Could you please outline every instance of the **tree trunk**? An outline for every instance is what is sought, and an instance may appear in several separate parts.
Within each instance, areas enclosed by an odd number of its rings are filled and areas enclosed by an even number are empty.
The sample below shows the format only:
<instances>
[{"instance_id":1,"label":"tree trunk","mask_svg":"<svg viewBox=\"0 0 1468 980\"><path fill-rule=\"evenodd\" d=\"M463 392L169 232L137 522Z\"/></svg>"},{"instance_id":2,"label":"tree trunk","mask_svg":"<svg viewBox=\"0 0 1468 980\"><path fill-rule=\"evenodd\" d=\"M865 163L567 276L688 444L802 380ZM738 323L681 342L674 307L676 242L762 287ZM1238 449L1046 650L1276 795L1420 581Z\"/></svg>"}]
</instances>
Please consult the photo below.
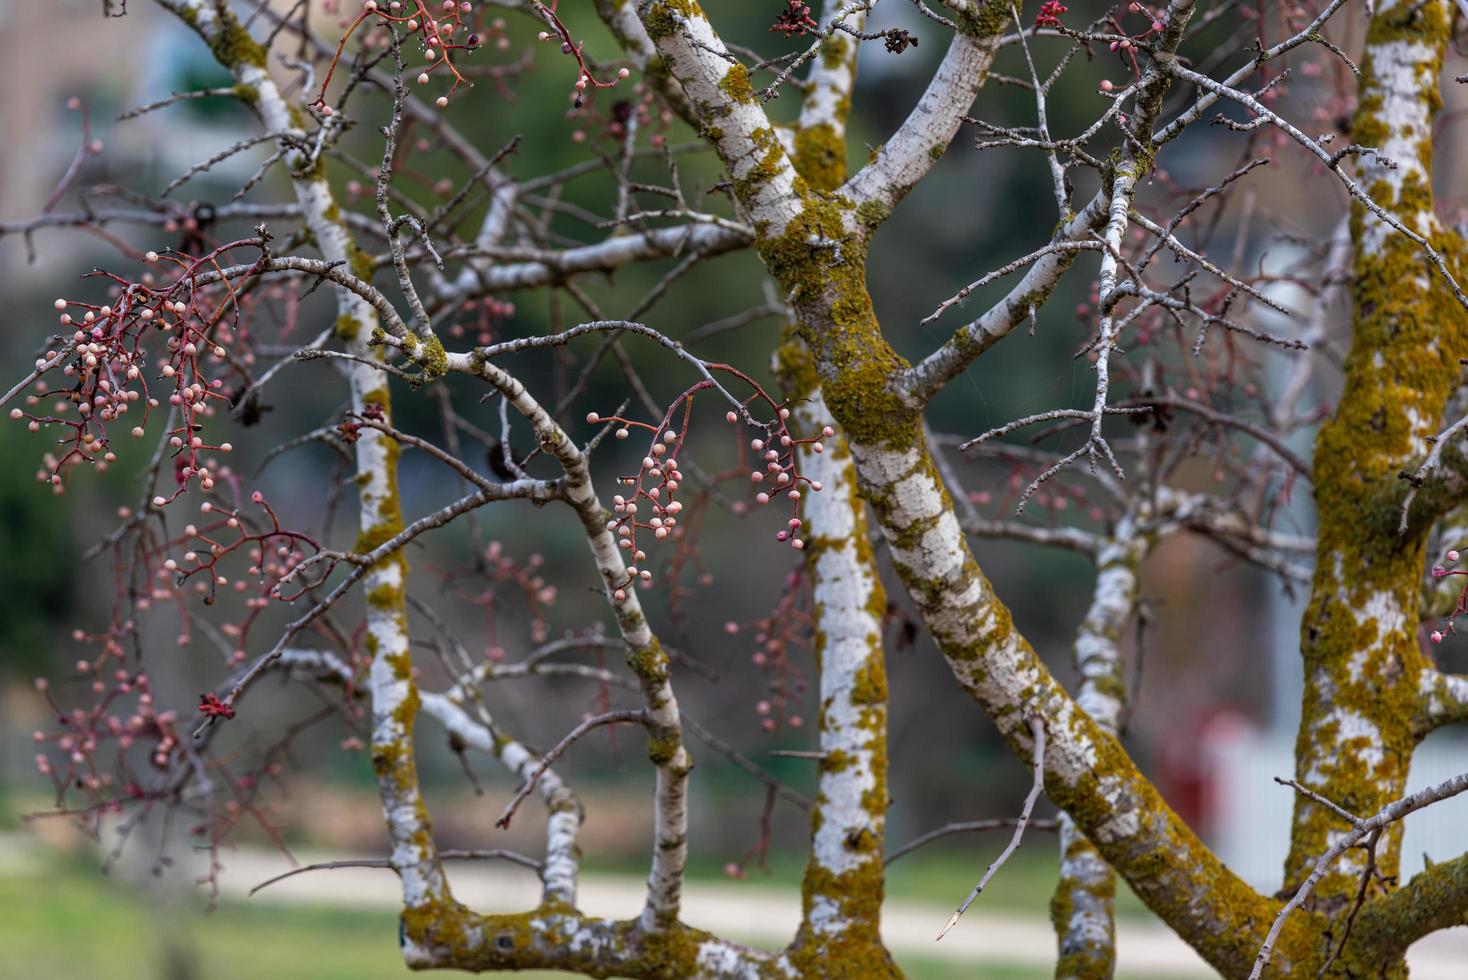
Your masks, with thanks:
<instances>
[{"instance_id":1,"label":"tree trunk","mask_svg":"<svg viewBox=\"0 0 1468 980\"><path fill-rule=\"evenodd\" d=\"M1323 797L1363 817L1404 795L1412 751L1429 729L1422 707L1424 679L1433 675L1418 629L1430 520L1416 520L1399 529L1407 483L1400 477L1427 453L1459 375L1456 359L1468 350L1466 317L1419 248L1356 202L1350 224L1355 254L1352 337L1339 409L1318 434L1313 467L1319 547L1310 601L1301 625L1305 691L1296 751L1296 780ZM1381 150L1360 158L1361 182L1382 207L1453 260L1459 249L1435 218L1431 185L1432 131L1450 15L1444 2L1399 3L1379 7L1368 34L1359 103L1349 139ZM1362 892L1362 880L1372 860L1381 879L1394 884L1399 876L1402 823L1396 821L1381 836L1373 856L1360 849L1348 850L1315 888L1309 905L1325 918L1333 949L1340 946L1360 893L1369 905L1387 890L1372 880ZM1349 828L1341 816L1302 795L1296 796L1284 894L1294 894L1324 852ZM1389 960L1358 964L1394 975L1404 972L1399 953ZM1350 944L1329 975L1353 975ZM1283 957L1274 966L1279 975L1313 975L1314 970L1296 969Z\"/></svg>"}]
</instances>

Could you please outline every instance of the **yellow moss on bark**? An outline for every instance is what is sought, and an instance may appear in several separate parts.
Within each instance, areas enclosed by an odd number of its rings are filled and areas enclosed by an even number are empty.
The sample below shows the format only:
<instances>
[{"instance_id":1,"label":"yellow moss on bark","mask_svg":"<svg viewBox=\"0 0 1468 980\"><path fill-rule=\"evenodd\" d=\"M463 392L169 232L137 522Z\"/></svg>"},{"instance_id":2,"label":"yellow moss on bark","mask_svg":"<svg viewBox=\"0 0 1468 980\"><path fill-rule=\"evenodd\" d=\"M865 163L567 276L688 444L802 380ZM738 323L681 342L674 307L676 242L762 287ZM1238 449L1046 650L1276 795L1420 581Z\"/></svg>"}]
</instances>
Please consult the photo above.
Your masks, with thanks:
<instances>
[{"instance_id":1,"label":"yellow moss on bark","mask_svg":"<svg viewBox=\"0 0 1468 980\"><path fill-rule=\"evenodd\" d=\"M1404 794L1411 756L1422 735L1420 677L1433 666L1421 648L1417 629L1430 520L1413 520L1402 534L1398 527L1407 486L1400 474L1416 467L1458 381L1457 358L1468 353L1468 317L1416 243L1388 230L1357 203L1350 222L1355 249L1352 338L1339 407L1317 437L1313 477L1319 526L1315 579L1300 633L1306 686L1296 752L1298 777L1321 795L1356 813L1368 816ZM1372 20L1358 110L1352 124L1353 140L1374 146L1415 139L1422 172L1432 173L1431 132L1413 133L1386 99L1418 98L1430 119L1441 103L1437 89L1448 32L1443 0L1394 5ZM1461 249L1456 237L1436 227L1430 185L1412 168L1390 180L1369 162L1365 167L1368 191L1382 208L1425 235L1461 276ZM1344 824L1325 808L1297 796L1285 877L1286 891L1297 888ZM1314 890L1315 936L1328 931L1353 904L1362 865L1359 852L1346 855ZM1430 54L1416 69L1421 90L1403 94L1378 75L1372 50L1397 41ZM1330 972L1341 977L1363 969L1396 976L1404 970L1394 954L1383 961L1362 934ZM1384 833L1375 853L1379 872L1391 879L1399 873L1401 823ZM1368 909L1379 892L1370 890Z\"/></svg>"}]
</instances>

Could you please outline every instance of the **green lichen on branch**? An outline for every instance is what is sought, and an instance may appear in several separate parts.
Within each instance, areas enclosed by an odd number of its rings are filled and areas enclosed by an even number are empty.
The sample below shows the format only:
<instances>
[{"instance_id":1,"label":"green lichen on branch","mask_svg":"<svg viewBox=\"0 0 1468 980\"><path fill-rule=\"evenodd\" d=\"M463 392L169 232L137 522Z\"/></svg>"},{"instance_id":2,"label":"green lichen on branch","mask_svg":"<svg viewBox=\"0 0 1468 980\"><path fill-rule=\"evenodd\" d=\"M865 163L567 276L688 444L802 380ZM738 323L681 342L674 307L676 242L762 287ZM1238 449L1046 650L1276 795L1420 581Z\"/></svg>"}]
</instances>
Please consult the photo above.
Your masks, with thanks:
<instances>
[{"instance_id":1,"label":"green lichen on branch","mask_svg":"<svg viewBox=\"0 0 1468 980\"><path fill-rule=\"evenodd\" d=\"M211 23L205 23L192 8L180 5L173 8L176 14L202 37L219 63L226 68L232 70L248 65L263 69L267 67L268 57L266 50L248 31L228 8L217 5L211 13Z\"/></svg>"},{"instance_id":2,"label":"green lichen on branch","mask_svg":"<svg viewBox=\"0 0 1468 980\"><path fill-rule=\"evenodd\" d=\"M1217 861L1137 770L1120 745L1079 712L1014 626L963 541L961 566L943 575L898 559L896 569L926 622L952 622L954 597L986 597L964 615L973 625L962 642L938 635L945 656L1020 755L1029 752L1024 716L1071 717L1075 726L1070 742L1095 748L1095 760L1088 774L1069 784L1053 776L1046 781L1049 797L1072 813L1087 832L1110 825L1122 809L1145 829L1102 842L1102 850L1154 912L1184 933L1208 961L1228 973L1246 971L1279 905L1258 895ZM797 332L813 357L825 400L860 465L864 454L909 459L907 472L884 472L879 483L863 472L861 492L896 553L921 554L925 538L952 516L952 505L927 449L920 412L895 390L894 382L908 366L884 339L867 291L865 238L852 231L853 204L837 196L806 192L800 213L778 234L762 234L756 246L768 269L792 300L798 316ZM1035 679L1015 699L997 703L988 678L990 669L1017 672ZM942 504L927 515L911 515L897 488L931 486ZM1286 930L1285 946L1296 942L1297 929Z\"/></svg>"},{"instance_id":3,"label":"green lichen on branch","mask_svg":"<svg viewBox=\"0 0 1468 980\"><path fill-rule=\"evenodd\" d=\"M370 436L364 433L361 438L381 438L383 457L381 464L381 492L373 494L368 488L372 473L359 474L358 481L361 488L361 504L364 514L371 514L373 518L360 529L354 548L358 554L368 554L403 531L403 525L398 488L397 469L401 448L396 441L384 436ZM390 409L388 390L383 388L364 394L363 404L383 406L385 416Z\"/></svg>"},{"instance_id":4,"label":"green lichen on branch","mask_svg":"<svg viewBox=\"0 0 1468 980\"><path fill-rule=\"evenodd\" d=\"M978 37L993 37L1002 33L1010 26L1012 14L1010 0L984 0L977 9L969 13L965 13L959 17L960 27Z\"/></svg>"},{"instance_id":5,"label":"green lichen on branch","mask_svg":"<svg viewBox=\"0 0 1468 980\"><path fill-rule=\"evenodd\" d=\"M865 282L866 240L849 232L845 218L855 209L848 199L809 190L803 197L803 208L778 236L762 236L756 246L768 270L791 297L800 315L798 333L814 356L827 405L841 423L845 437L857 443L882 444L907 440L920 430L919 414L900 399L890 382L908 366L882 336Z\"/></svg>"},{"instance_id":6,"label":"green lichen on branch","mask_svg":"<svg viewBox=\"0 0 1468 980\"><path fill-rule=\"evenodd\" d=\"M641 19L650 39L655 42L671 36L680 29L680 21L704 16L697 3L692 0L660 0L652 5Z\"/></svg>"},{"instance_id":7,"label":"green lichen on branch","mask_svg":"<svg viewBox=\"0 0 1468 980\"><path fill-rule=\"evenodd\" d=\"M883 857L888 793L887 715L888 690L880 625L886 612L886 598L872 551L863 504L856 491L856 478L849 449L840 434L828 441L823 466L839 471L823 492L843 494L808 512L805 562L815 590L814 652L821 678L819 792L811 817L812 848L802 882L803 926L786 954L801 976L896 977L901 975L882 943L879 926L885 886ZM787 399L818 396L813 363L800 339L790 336L780 349L778 369ZM822 597L832 578L867 592L860 614L869 628L864 638L853 635L850 606L832 608ZM828 796L853 792L852 782L862 786L858 811ZM820 524L822 515L838 513L839 534ZM826 420L802 405L801 423L818 424ZM828 827L827 813L834 802L843 823ZM840 648L830 646L833 634L844 637Z\"/></svg>"},{"instance_id":8,"label":"green lichen on branch","mask_svg":"<svg viewBox=\"0 0 1468 980\"><path fill-rule=\"evenodd\" d=\"M548 902L528 913L480 915L451 900L433 903L402 913L402 932L412 946L427 952L426 966L475 972L494 972L532 969L555 970L591 977L624 977L639 980L681 980L701 974L698 951L706 943L717 941L709 933L675 922L660 932L643 931L636 920L612 921L589 918L562 903ZM785 977L763 954L742 953L747 959L748 975L764 978Z\"/></svg>"},{"instance_id":9,"label":"green lichen on branch","mask_svg":"<svg viewBox=\"0 0 1468 980\"><path fill-rule=\"evenodd\" d=\"M362 324L359 319L347 313L343 313L335 320L334 333L338 338L348 342L356 340L360 333Z\"/></svg>"},{"instance_id":10,"label":"green lichen on branch","mask_svg":"<svg viewBox=\"0 0 1468 980\"><path fill-rule=\"evenodd\" d=\"M1094 881L1081 881L1061 874L1049 905L1051 922L1060 940L1060 947L1055 969L1056 980L1111 980L1115 966L1114 925L1109 941L1085 931L1079 932L1071 927L1076 910L1078 895L1086 907L1103 909L1108 920L1113 913L1116 889L1115 875L1109 872ZM1075 834L1068 842L1063 854L1064 862L1082 862L1088 854L1102 861L1096 848L1080 834Z\"/></svg>"},{"instance_id":11,"label":"green lichen on branch","mask_svg":"<svg viewBox=\"0 0 1468 980\"><path fill-rule=\"evenodd\" d=\"M846 144L834 125L827 122L800 128L794 135L794 167L812 189L819 191L834 191L846 178Z\"/></svg>"},{"instance_id":12,"label":"green lichen on branch","mask_svg":"<svg viewBox=\"0 0 1468 980\"><path fill-rule=\"evenodd\" d=\"M830 35L821 45L820 55L822 66L829 71L834 71L840 69L854 52L854 41L849 41L845 36L833 30Z\"/></svg>"},{"instance_id":13,"label":"green lichen on branch","mask_svg":"<svg viewBox=\"0 0 1468 980\"><path fill-rule=\"evenodd\" d=\"M719 89L732 101L736 103L753 103L755 99L755 93L752 86L748 70L742 63L735 62L725 73L719 83Z\"/></svg>"},{"instance_id":14,"label":"green lichen on branch","mask_svg":"<svg viewBox=\"0 0 1468 980\"><path fill-rule=\"evenodd\" d=\"M254 107L258 105L260 97L259 91L255 86L242 83L233 86L232 91L235 97L249 106Z\"/></svg>"},{"instance_id":15,"label":"green lichen on branch","mask_svg":"<svg viewBox=\"0 0 1468 980\"><path fill-rule=\"evenodd\" d=\"M880 853L873 860L863 862L854 870L838 874L816 865L808 866L802 886L803 922L810 923L813 905L818 902L831 903L842 918L858 925L829 937L804 926L786 953L799 976L830 978L834 980L878 980L882 978L899 978L903 975L881 942L877 931L884 894ZM874 843L859 835L853 845L855 849L870 848Z\"/></svg>"},{"instance_id":16,"label":"green lichen on branch","mask_svg":"<svg viewBox=\"0 0 1468 980\"><path fill-rule=\"evenodd\" d=\"M365 283L371 284L375 270L375 265L371 256L353 241L348 244L349 268L353 276Z\"/></svg>"},{"instance_id":17,"label":"green lichen on branch","mask_svg":"<svg viewBox=\"0 0 1468 980\"><path fill-rule=\"evenodd\" d=\"M750 137L753 147L752 154L757 161L735 181L736 192L742 199L749 200L763 187L778 175L786 164L786 156L773 129L762 127L752 132Z\"/></svg>"},{"instance_id":18,"label":"green lichen on branch","mask_svg":"<svg viewBox=\"0 0 1468 980\"><path fill-rule=\"evenodd\" d=\"M448 356L446 350L436 334L430 331L425 334L407 333L397 341L404 355L419 367L419 373L410 382L414 388L425 383L431 383L445 376L448 371ZM374 341L378 343L386 343L387 333L379 328L374 333Z\"/></svg>"}]
</instances>

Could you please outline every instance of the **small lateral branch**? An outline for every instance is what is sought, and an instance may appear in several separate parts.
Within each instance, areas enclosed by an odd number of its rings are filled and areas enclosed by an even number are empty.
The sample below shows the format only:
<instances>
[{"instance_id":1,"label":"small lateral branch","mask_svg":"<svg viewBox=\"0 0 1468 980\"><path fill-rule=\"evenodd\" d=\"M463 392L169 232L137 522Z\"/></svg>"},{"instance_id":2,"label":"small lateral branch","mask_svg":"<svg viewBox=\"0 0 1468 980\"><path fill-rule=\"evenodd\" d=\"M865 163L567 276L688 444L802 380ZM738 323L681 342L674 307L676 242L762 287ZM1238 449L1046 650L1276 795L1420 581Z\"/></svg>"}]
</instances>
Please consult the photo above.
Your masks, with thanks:
<instances>
[{"instance_id":1,"label":"small lateral branch","mask_svg":"<svg viewBox=\"0 0 1468 980\"><path fill-rule=\"evenodd\" d=\"M532 791L545 771L558 760L579 739L591 730L605 725L632 722L646 724L648 720L647 711L640 709L606 712L583 721L542 757L539 763L512 798L496 821L496 826L503 829L508 827L515 812L524 800Z\"/></svg>"},{"instance_id":2,"label":"small lateral branch","mask_svg":"<svg viewBox=\"0 0 1468 980\"><path fill-rule=\"evenodd\" d=\"M1043 788L1045 743L1046 739L1043 720L1033 719L1030 723L1034 745L1033 781L1010 841L995 861L991 863L982 877L936 937L936 941L940 940L956 925L960 918L987 885L997 871L1019 847L1035 805Z\"/></svg>"},{"instance_id":3,"label":"small lateral branch","mask_svg":"<svg viewBox=\"0 0 1468 980\"><path fill-rule=\"evenodd\" d=\"M266 887L297 875L312 871L359 868L392 869L392 862L386 858L350 859L321 862L295 868L266 880L253 887L248 894L250 898ZM439 851L439 858L446 860L503 860L539 872L543 869L542 863L520 853L503 849L459 850L449 850Z\"/></svg>"},{"instance_id":4,"label":"small lateral branch","mask_svg":"<svg viewBox=\"0 0 1468 980\"><path fill-rule=\"evenodd\" d=\"M942 838L959 834L984 832L1015 827L1020 822L1020 818L998 818L973 821L953 822L926 833L891 852L884 860L884 866L889 865L917 849ZM1042 820L1029 821L1029 827L1037 831L1054 832L1059 831L1059 822L1055 820Z\"/></svg>"},{"instance_id":5,"label":"small lateral branch","mask_svg":"<svg viewBox=\"0 0 1468 980\"><path fill-rule=\"evenodd\" d=\"M1289 915L1305 903L1314 888L1341 855L1391 823L1429 805L1468 791L1468 772L1394 801L1370 817L1356 818L1339 806L1328 804L1338 815L1349 818L1353 825L1349 832L1340 836L1320 858L1293 897L1282 907L1257 955L1249 980L1259 980L1270 961L1277 942ZM1282 784L1303 790L1296 782L1280 780ZM1320 799L1316 794L1305 791L1313 799Z\"/></svg>"}]
</instances>

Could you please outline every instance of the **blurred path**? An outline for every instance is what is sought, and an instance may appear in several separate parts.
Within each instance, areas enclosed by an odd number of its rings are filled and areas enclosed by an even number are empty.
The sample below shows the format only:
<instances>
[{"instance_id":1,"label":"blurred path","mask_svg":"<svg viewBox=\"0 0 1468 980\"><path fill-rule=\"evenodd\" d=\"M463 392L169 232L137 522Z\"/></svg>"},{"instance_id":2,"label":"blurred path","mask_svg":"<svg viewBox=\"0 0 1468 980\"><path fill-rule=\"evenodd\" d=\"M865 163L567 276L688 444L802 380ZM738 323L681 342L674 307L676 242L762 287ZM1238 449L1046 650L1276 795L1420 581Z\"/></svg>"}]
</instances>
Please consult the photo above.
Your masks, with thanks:
<instances>
[{"instance_id":1,"label":"blurred path","mask_svg":"<svg viewBox=\"0 0 1468 980\"><path fill-rule=\"evenodd\" d=\"M988 911L977 904L941 943L933 939L953 908L925 902L889 900L883 915L883 936L894 954L957 963L1051 967L1055 956L1055 937L1048 921L1031 916L1005 915L1002 890L995 891ZM250 888L292 867L280 853L260 848L222 852L221 895L230 900L334 906L396 907L399 899L396 878L382 869L340 869L306 872L248 897ZM740 881L692 881L685 888L683 921L768 949L788 943L800 919L800 898L793 890ZM1154 920L1122 919L1118 923L1118 976L1122 978L1205 978L1217 975L1171 931ZM527 870L501 864L451 862L448 867L455 895L478 912L521 911L534 907L539 898L539 881ZM1412 947L1408 958L1414 980L1465 980L1468 974L1468 928L1461 927L1436 934ZM580 905L587 914L615 918L633 917L642 907L645 883L631 875L587 874L581 880ZM46 860L35 839L24 833L0 835L0 874L19 873ZM346 858L342 853L295 852L302 865Z\"/></svg>"},{"instance_id":2,"label":"blurred path","mask_svg":"<svg viewBox=\"0 0 1468 980\"><path fill-rule=\"evenodd\" d=\"M883 937L894 954L972 964L997 963L1053 967L1056 939L1048 920L1008 915L975 906L941 943L933 940L953 907L890 899L883 913ZM788 943L800 920L799 894L746 881L711 882L694 880L685 885L683 921L770 949ZM1118 925L1118 977L1206 978L1217 974L1169 929L1154 920L1119 919ZM252 901L395 905L400 897L392 874L376 869L339 869L305 873L262 890ZM477 911L522 911L533 907L539 899L539 881L527 871L502 865L450 862L449 873L456 896ZM1414 980L1466 980L1468 973L1468 926L1435 934L1412 947L1408 958ZM616 918L632 917L643 907L644 881L635 877L589 874L581 879L580 905L587 914ZM291 867L279 853L243 850L223 857L227 870L221 887L227 896L243 898L253 886ZM343 855L296 854L303 865L332 859ZM992 906L1003 907L1003 895L1000 889L992 895Z\"/></svg>"}]
</instances>

